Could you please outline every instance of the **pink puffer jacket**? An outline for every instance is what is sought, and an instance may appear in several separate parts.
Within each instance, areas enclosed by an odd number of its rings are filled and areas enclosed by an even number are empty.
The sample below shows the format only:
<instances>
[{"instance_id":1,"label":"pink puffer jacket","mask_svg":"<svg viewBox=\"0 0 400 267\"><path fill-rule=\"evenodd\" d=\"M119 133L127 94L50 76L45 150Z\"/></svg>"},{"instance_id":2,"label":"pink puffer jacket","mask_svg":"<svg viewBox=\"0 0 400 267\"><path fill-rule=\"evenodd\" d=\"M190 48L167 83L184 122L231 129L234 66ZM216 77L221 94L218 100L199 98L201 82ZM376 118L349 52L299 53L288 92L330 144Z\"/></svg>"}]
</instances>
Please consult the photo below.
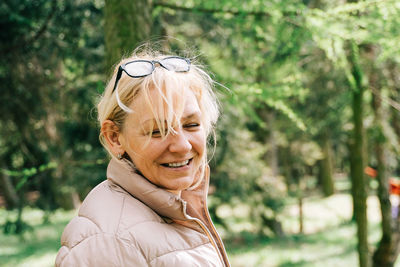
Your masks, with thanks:
<instances>
[{"instance_id":1,"label":"pink puffer jacket","mask_svg":"<svg viewBox=\"0 0 400 267\"><path fill-rule=\"evenodd\" d=\"M175 267L200 266L229 266L229 264L223 244L210 219L206 203L209 178L208 172L201 185L192 191L183 191L181 197L159 188L137 173L125 159L121 161L112 159L109 164L107 171L107 179L92 190L83 202L78 215L66 226L61 239L61 246L56 259L56 266L171 266Z\"/></svg>"}]
</instances>

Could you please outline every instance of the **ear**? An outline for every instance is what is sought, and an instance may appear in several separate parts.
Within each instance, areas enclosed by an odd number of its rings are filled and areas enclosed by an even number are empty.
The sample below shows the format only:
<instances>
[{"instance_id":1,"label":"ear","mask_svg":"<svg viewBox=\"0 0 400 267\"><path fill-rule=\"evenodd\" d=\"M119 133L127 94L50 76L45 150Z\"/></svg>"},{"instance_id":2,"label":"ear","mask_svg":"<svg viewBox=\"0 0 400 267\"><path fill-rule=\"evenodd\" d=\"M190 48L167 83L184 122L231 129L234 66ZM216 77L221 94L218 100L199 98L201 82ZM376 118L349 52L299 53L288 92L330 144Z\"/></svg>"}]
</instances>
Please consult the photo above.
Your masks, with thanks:
<instances>
[{"instance_id":1,"label":"ear","mask_svg":"<svg viewBox=\"0 0 400 267\"><path fill-rule=\"evenodd\" d=\"M105 120L102 124L101 128L101 132L104 137L105 140L109 149L115 156L119 154L124 155L125 151L119 140L121 136L121 134L120 129L116 126L114 122L110 120Z\"/></svg>"}]
</instances>

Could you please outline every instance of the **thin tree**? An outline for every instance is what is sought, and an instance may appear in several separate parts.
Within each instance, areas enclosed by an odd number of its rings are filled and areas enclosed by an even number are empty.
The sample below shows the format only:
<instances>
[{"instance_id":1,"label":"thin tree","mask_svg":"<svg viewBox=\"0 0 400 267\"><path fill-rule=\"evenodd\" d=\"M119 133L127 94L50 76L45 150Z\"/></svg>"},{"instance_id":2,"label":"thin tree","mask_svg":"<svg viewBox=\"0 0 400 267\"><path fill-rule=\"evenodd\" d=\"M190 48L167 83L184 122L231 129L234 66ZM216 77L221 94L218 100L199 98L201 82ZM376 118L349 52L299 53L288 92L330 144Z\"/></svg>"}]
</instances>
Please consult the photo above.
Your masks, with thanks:
<instances>
[{"instance_id":1,"label":"thin tree","mask_svg":"<svg viewBox=\"0 0 400 267\"><path fill-rule=\"evenodd\" d=\"M365 89L363 83L363 72L360 65L359 58L359 49L357 45L354 41L349 41L349 61L351 69L351 77L349 77L349 82L351 86L352 92L353 128L354 126L350 146L350 160L352 187L352 190L354 214L357 226L358 247L359 261L360 267L365 267L369 266L368 239L367 224L368 226L367 215L367 202L366 182L363 170L364 168L364 147L363 149L364 141L363 112L363 97Z\"/></svg>"},{"instance_id":2,"label":"thin tree","mask_svg":"<svg viewBox=\"0 0 400 267\"><path fill-rule=\"evenodd\" d=\"M389 196L389 176L387 168L387 164L385 154L387 147L387 140L384 129L384 120L382 102L382 87L380 83L379 71L373 67L369 76L369 84L372 91L373 92L372 105L374 113L374 134L373 138L374 144L374 150L377 164L378 198L380 203L382 220L381 223L382 235L378 246L373 255L373 267L393 267L398 255L400 247L400 233L398 230L397 218L392 218L391 208L391 204ZM371 60L375 60L375 47L371 47Z\"/></svg>"}]
</instances>

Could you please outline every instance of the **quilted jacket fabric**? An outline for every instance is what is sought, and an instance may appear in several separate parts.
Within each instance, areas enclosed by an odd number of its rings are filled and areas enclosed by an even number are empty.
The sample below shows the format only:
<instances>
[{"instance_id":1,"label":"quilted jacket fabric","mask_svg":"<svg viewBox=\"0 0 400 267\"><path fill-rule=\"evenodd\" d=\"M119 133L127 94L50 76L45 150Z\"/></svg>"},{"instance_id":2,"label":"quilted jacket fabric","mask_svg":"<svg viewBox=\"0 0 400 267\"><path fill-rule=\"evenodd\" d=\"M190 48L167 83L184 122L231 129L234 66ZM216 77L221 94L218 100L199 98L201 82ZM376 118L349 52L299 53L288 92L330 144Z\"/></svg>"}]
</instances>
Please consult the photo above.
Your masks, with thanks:
<instances>
[{"instance_id":1,"label":"quilted jacket fabric","mask_svg":"<svg viewBox=\"0 0 400 267\"><path fill-rule=\"evenodd\" d=\"M136 173L128 161L112 159L109 164L107 171L107 180L101 183L91 191L82 204L78 214L66 227L61 238L61 246L56 259L56 266L181 266L229 266L229 264L224 247L210 219L206 204L206 199L208 187L208 171L201 185L194 190L182 192L181 197L173 194L154 185L142 176Z\"/></svg>"}]
</instances>

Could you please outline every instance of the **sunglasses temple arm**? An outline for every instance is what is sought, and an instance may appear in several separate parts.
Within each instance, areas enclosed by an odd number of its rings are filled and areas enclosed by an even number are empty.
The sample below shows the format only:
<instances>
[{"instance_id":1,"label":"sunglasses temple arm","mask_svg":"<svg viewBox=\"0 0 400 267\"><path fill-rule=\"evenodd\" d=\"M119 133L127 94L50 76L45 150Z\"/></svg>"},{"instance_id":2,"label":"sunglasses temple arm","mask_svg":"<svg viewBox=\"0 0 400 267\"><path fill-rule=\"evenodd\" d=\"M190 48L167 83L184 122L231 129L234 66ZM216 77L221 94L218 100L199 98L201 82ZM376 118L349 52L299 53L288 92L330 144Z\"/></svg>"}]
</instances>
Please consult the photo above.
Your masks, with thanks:
<instances>
[{"instance_id":1,"label":"sunglasses temple arm","mask_svg":"<svg viewBox=\"0 0 400 267\"><path fill-rule=\"evenodd\" d=\"M122 71L123 71L122 67L120 66L118 70L117 76L115 82L112 92L112 94L115 90L122 75Z\"/></svg>"}]
</instances>

